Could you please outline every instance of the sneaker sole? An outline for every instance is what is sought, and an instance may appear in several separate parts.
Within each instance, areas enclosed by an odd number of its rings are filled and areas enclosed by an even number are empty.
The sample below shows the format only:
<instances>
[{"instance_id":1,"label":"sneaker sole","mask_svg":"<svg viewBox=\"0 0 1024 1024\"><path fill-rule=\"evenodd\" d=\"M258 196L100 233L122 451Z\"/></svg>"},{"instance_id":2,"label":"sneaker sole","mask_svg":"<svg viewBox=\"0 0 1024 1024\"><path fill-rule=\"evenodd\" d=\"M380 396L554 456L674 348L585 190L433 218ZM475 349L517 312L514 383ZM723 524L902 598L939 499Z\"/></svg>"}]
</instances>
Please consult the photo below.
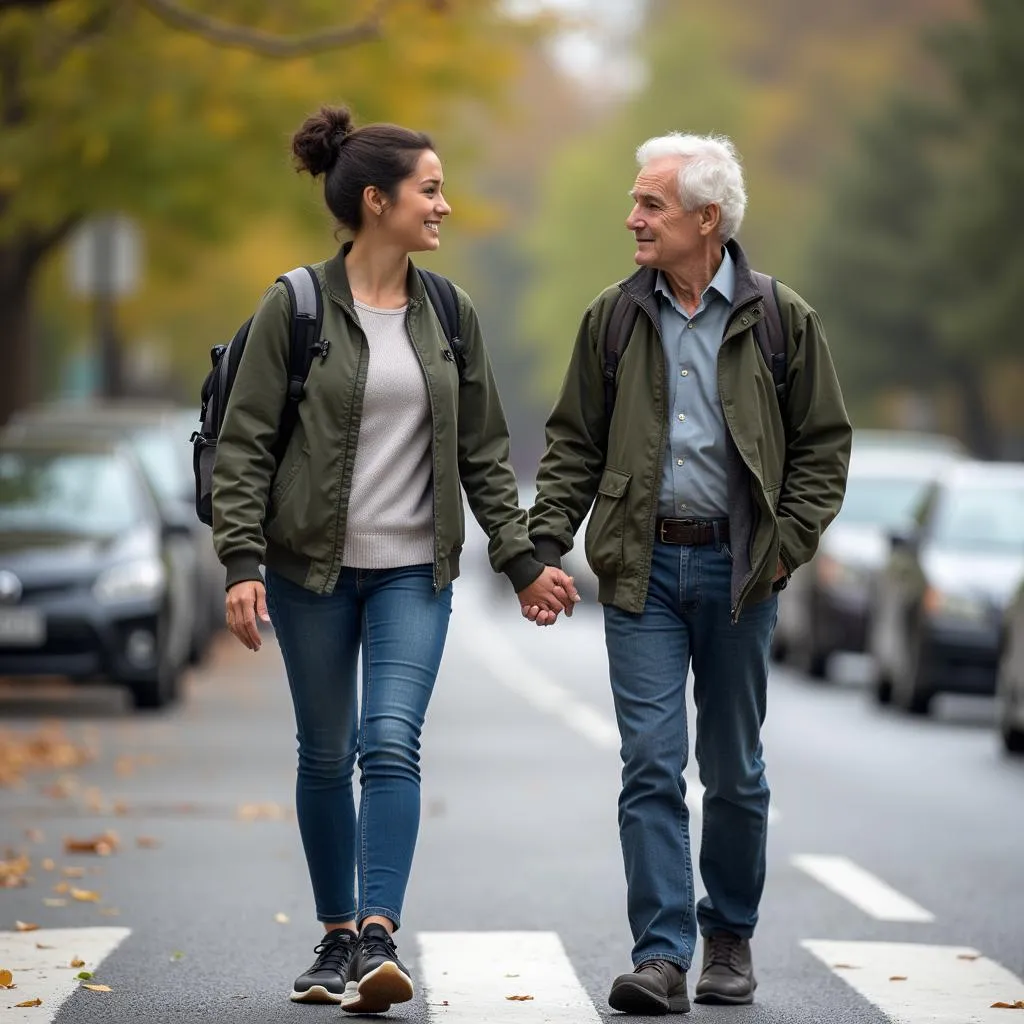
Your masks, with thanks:
<instances>
[{"instance_id":1,"label":"sneaker sole","mask_svg":"<svg viewBox=\"0 0 1024 1024\"><path fill-rule=\"evenodd\" d=\"M671 997L667 1000L656 995L641 985L628 982L624 982L615 986L609 996L608 1002L612 1009L628 1014L654 1016L675 1013L685 1014L691 1011L690 1003L687 996L679 996Z\"/></svg>"},{"instance_id":2,"label":"sneaker sole","mask_svg":"<svg viewBox=\"0 0 1024 1024\"><path fill-rule=\"evenodd\" d=\"M296 1002L324 1004L338 1004L342 1002L343 994L335 993L320 985L314 985L307 990L301 991L293 989L289 999Z\"/></svg>"},{"instance_id":3,"label":"sneaker sole","mask_svg":"<svg viewBox=\"0 0 1024 1024\"><path fill-rule=\"evenodd\" d=\"M694 1002L704 1005L749 1005L753 1003L755 993L751 992L741 996L732 996L711 992L700 994L695 994Z\"/></svg>"},{"instance_id":4,"label":"sneaker sole","mask_svg":"<svg viewBox=\"0 0 1024 1024\"><path fill-rule=\"evenodd\" d=\"M347 1012L356 1013L379 1013L387 1011L392 1004L411 1000L414 993L413 985L410 978L394 964L389 962L383 964L366 975L357 983L349 982L341 1002L342 1009Z\"/></svg>"}]
</instances>

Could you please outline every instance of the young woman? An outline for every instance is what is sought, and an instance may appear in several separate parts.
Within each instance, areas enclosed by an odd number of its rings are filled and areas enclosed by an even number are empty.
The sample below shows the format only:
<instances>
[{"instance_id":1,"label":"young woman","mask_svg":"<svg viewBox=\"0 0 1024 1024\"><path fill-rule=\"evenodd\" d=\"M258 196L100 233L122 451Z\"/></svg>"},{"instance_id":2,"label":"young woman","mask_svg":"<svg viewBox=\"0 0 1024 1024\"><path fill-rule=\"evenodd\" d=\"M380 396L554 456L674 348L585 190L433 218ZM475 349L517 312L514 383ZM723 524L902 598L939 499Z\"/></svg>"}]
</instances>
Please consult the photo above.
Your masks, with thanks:
<instances>
[{"instance_id":1,"label":"young woman","mask_svg":"<svg viewBox=\"0 0 1024 1024\"><path fill-rule=\"evenodd\" d=\"M451 211L443 196L442 165L427 135L384 123L354 128L347 110L326 108L302 124L291 145L299 167L324 180L326 206L352 237L335 257L314 266L324 295L323 350L310 371L295 430L278 465L272 452L288 385L290 306L283 284L271 286L258 307L233 387L218 445L213 487L215 544L227 572L227 619L230 630L251 650L260 649L259 620L273 622L286 669L298 727L297 815L319 920L326 930L312 966L294 981L292 1000L334 1003L351 1012L381 1012L412 997L413 985L394 945L418 830L420 733L443 651L464 530L460 484L489 539L491 565L507 574L523 605L540 607L546 625L577 599L570 577L535 560L510 463L507 428L475 312L467 295L458 290L465 367L460 373L409 253L438 249L441 223ZM360 768L361 802L356 816L352 779L354 764ZM363 656L361 714L357 715L357 658Z\"/></svg>"}]
</instances>

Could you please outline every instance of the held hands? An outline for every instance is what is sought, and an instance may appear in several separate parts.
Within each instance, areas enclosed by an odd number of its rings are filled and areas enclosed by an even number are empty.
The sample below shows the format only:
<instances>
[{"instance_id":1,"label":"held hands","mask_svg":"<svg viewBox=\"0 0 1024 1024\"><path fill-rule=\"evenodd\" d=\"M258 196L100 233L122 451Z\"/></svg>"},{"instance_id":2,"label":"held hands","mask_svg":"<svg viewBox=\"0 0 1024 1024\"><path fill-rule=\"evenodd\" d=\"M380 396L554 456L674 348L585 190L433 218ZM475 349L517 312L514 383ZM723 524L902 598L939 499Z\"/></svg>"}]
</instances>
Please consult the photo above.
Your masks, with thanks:
<instances>
[{"instance_id":1,"label":"held hands","mask_svg":"<svg viewBox=\"0 0 1024 1024\"><path fill-rule=\"evenodd\" d=\"M225 601L227 626L243 645L253 651L258 651L262 644L258 628L257 619L266 622L270 621L266 603L266 594L264 584L258 581L243 581L232 586L227 592Z\"/></svg>"},{"instance_id":2,"label":"held hands","mask_svg":"<svg viewBox=\"0 0 1024 1024\"><path fill-rule=\"evenodd\" d=\"M551 625L556 621L559 613L564 610L567 616L571 616L575 605L580 599L572 578L561 570L552 566L547 566L539 577L518 594L523 617L541 626Z\"/></svg>"}]
</instances>

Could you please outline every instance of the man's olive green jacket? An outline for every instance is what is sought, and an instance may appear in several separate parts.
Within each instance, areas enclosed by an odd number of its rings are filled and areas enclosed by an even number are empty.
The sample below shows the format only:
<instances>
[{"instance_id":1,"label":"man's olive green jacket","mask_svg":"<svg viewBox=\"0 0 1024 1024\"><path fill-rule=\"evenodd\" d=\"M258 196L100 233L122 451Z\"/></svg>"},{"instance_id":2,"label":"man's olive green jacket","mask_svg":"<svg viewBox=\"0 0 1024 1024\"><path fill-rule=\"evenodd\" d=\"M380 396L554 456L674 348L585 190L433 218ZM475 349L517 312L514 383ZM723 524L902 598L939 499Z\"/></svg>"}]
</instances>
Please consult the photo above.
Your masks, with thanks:
<instances>
[{"instance_id":1,"label":"man's olive green jacket","mask_svg":"<svg viewBox=\"0 0 1024 1024\"><path fill-rule=\"evenodd\" d=\"M219 440L213 475L214 544L226 571L227 587L244 580L259 580L261 563L316 593L331 593L341 572L348 507L370 350L355 310L343 260L347 246L332 259L314 265L324 296L323 336L329 343L326 357L313 359L296 427L278 467L273 452L287 392L291 313L285 285L277 283L266 292L256 313L230 395ZM506 572L518 592L544 570L534 555L510 462L507 426L474 308L466 294L458 289L462 340L467 362L461 386L456 362L418 274L410 262L408 274L409 305L406 324L425 377L433 426L434 586L442 589L457 576L465 529L461 484L474 514L489 537L489 557L494 570Z\"/></svg>"},{"instance_id":2,"label":"man's olive green jacket","mask_svg":"<svg viewBox=\"0 0 1024 1024\"><path fill-rule=\"evenodd\" d=\"M637 614L644 610L650 574L668 425L666 374L653 269L643 267L629 279L603 291L584 313L562 389L546 426L547 447L538 472L536 502L530 513L530 532L541 560L557 565L590 509L585 541L587 558L599 580L599 600ZM797 293L779 284L780 313L787 338L787 394L781 410L771 376L757 343L753 329L766 312L742 249L732 240L727 247L736 265L735 297L718 357L718 390L727 431L730 546L733 555L732 618L737 621L744 606L769 597L780 558L788 574L813 556L823 531L836 515L844 497L852 432L819 317ZM604 338L619 289L641 307L635 328L618 367L614 410L609 424L605 409Z\"/></svg>"}]
</instances>

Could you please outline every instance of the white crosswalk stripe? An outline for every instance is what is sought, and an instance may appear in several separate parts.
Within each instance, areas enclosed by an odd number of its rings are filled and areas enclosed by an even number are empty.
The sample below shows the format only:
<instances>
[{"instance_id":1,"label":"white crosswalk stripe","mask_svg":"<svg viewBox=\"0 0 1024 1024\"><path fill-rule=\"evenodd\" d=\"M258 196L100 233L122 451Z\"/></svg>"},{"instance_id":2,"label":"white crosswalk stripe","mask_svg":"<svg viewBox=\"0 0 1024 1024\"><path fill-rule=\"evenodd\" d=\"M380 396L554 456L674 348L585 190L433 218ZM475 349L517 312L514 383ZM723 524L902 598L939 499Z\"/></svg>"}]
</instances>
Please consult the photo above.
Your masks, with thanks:
<instances>
[{"instance_id":1,"label":"white crosswalk stripe","mask_svg":"<svg viewBox=\"0 0 1024 1024\"><path fill-rule=\"evenodd\" d=\"M1024 998L1024 983L1004 967L969 948L897 943L806 940L802 945L897 1024L1007 1024L1006 1010L992 1006L998 1002L1012 1004Z\"/></svg>"},{"instance_id":2,"label":"white crosswalk stripe","mask_svg":"<svg viewBox=\"0 0 1024 1024\"><path fill-rule=\"evenodd\" d=\"M0 967L11 972L16 988L0 991L3 1024L41 1024L55 1020L61 1006L83 983L75 976L84 970L96 974L102 963L130 934L130 928L87 927L62 929L41 929L23 932L0 931ZM17 1009L15 1004L40 999L41 1005ZM104 983L106 979L100 973L88 983ZM72 960L84 960L84 967L71 967ZM96 993L95 998L102 998L103 993Z\"/></svg>"},{"instance_id":3,"label":"white crosswalk stripe","mask_svg":"<svg viewBox=\"0 0 1024 1024\"><path fill-rule=\"evenodd\" d=\"M578 979L557 934L549 932L431 932L418 935L420 949L419 970L431 1019L457 1024L541 1024L598 1024L600 1017Z\"/></svg>"},{"instance_id":4,"label":"white crosswalk stripe","mask_svg":"<svg viewBox=\"0 0 1024 1024\"><path fill-rule=\"evenodd\" d=\"M841 896L877 920L893 922L928 923L934 921L934 915L847 858L838 856L799 855L792 859L793 864L832 891Z\"/></svg>"}]
</instances>

